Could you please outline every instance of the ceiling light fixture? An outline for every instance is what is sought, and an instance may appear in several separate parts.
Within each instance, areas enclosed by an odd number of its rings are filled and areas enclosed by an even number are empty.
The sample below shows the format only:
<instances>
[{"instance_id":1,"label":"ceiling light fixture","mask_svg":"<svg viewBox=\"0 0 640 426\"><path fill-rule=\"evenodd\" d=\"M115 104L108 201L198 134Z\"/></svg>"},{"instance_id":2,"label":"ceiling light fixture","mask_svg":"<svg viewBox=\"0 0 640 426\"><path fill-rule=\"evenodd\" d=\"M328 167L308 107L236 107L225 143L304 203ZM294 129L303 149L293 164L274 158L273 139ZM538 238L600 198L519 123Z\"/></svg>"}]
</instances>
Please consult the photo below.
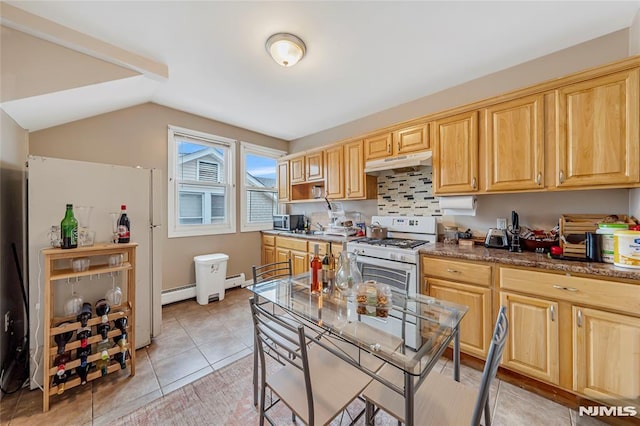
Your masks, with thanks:
<instances>
[{"instance_id":1,"label":"ceiling light fixture","mask_svg":"<svg viewBox=\"0 0 640 426\"><path fill-rule=\"evenodd\" d=\"M298 37L292 34L286 33L276 33L268 38L266 44L266 50L279 65L286 67L290 67L294 65L302 59L306 52L306 47L303 41Z\"/></svg>"}]
</instances>

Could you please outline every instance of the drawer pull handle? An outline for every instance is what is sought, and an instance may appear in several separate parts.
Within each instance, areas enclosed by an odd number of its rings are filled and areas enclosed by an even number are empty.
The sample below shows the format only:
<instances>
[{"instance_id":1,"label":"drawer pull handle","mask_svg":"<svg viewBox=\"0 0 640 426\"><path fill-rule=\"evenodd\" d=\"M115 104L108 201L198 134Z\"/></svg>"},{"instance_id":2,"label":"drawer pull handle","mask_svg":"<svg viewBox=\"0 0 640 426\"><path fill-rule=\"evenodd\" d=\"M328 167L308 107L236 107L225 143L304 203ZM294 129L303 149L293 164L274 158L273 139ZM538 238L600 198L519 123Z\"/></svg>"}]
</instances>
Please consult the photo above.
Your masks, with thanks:
<instances>
[{"instance_id":1,"label":"drawer pull handle","mask_svg":"<svg viewBox=\"0 0 640 426\"><path fill-rule=\"evenodd\" d=\"M450 273L454 273L458 274L462 272L459 271L454 269L449 268L448 267L446 271Z\"/></svg>"},{"instance_id":2,"label":"drawer pull handle","mask_svg":"<svg viewBox=\"0 0 640 426\"><path fill-rule=\"evenodd\" d=\"M474 176L472 179L472 183L471 185L473 190L477 189L477 180Z\"/></svg>"},{"instance_id":3,"label":"drawer pull handle","mask_svg":"<svg viewBox=\"0 0 640 426\"><path fill-rule=\"evenodd\" d=\"M560 184L564 183L564 174L563 170L560 170L559 173L559 182Z\"/></svg>"},{"instance_id":4,"label":"drawer pull handle","mask_svg":"<svg viewBox=\"0 0 640 426\"><path fill-rule=\"evenodd\" d=\"M552 305L550 307L550 313L551 321L554 322L555 322L555 307L556 306Z\"/></svg>"},{"instance_id":5,"label":"drawer pull handle","mask_svg":"<svg viewBox=\"0 0 640 426\"><path fill-rule=\"evenodd\" d=\"M581 310L578 310L577 313L577 326L582 328L583 318Z\"/></svg>"},{"instance_id":6,"label":"drawer pull handle","mask_svg":"<svg viewBox=\"0 0 640 426\"><path fill-rule=\"evenodd\" d=\"M539 185L541 184L542 174L540 173L538 173L536 180L536 184Z\"/></svg>"},{"instance_id":7,"label":"drawer pull handle","mask_svg":"<svg viewBox=\"0 0 640 426\"><path fill-rule=\"evenodd\" d=\"M563 291L577 292L578 290L577 288L560 286L561 285L553 285L552 287L556 289L565 290Z\"/></svg>"}]
</instances>

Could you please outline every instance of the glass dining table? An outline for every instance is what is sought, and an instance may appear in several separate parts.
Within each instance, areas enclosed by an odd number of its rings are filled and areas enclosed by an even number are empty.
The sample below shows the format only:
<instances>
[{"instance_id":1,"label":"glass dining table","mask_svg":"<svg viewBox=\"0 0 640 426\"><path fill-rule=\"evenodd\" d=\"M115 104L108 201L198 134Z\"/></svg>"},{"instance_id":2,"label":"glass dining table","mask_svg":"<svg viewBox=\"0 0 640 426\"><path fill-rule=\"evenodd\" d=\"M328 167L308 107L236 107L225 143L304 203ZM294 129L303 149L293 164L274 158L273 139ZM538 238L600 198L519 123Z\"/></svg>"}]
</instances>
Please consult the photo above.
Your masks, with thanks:
<instances>
[{"instance_id":1,"label":"glass dining table","mask_svg":"<svg viewBox=\"0 0 640 426\"><path fill-rule=\"evenodd\" d=\"M449 344L453 344L454 379L459 381L460 350L459 325L467 311L468 307L423 295L405 295L392 293L389 309L378 309L374 306L365 306L356 302L353 289L351 295L337 292L333 294L312 294L310 290L311 277L309 273L270 280L246 287L257 296L257 303L270 303L280 308L290 316L306 326L319 343L331 339L340 341L343 345L321 345L328 350L403 396L405 405L405 425L413 425L414 394L437 362ZM387 375L379 374L384 364L395 368L403 377L402 383L389 379ZM347 345L351 350L334 349ZM371 363L371 358L378 362Z\"/></svg>"}]
</instances>

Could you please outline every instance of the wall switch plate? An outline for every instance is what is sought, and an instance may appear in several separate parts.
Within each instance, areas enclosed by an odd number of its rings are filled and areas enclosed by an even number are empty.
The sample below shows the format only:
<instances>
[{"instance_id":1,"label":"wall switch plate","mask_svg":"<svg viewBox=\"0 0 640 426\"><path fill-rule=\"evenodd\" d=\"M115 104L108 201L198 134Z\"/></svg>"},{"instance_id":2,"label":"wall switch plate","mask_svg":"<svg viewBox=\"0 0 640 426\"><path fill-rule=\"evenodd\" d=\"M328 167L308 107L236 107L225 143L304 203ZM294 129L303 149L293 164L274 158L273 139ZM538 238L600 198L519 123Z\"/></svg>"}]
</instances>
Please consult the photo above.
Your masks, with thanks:
<instances>
[{"instance_id":1,"label":"wall switch plate","mask_svg":"<svg viewBox=\"0 0 640 426\"><path fill-rule=\"evenodd\" d=\"M8 332L11 319L11 313L12 312L8 311L5 313L4 320L4 331L5 333Z\"/></svg>"},{"instance_id":2,"label":"wall switch plate","mask_svg":"<svg viewBox=\"0 0 640 426\"><path fill-rule=\"evenodd\" d=\"M503 230L507 228L507 219L505 218L497 218L497 229L499 229Z\"/></svg>"}]
</instances>

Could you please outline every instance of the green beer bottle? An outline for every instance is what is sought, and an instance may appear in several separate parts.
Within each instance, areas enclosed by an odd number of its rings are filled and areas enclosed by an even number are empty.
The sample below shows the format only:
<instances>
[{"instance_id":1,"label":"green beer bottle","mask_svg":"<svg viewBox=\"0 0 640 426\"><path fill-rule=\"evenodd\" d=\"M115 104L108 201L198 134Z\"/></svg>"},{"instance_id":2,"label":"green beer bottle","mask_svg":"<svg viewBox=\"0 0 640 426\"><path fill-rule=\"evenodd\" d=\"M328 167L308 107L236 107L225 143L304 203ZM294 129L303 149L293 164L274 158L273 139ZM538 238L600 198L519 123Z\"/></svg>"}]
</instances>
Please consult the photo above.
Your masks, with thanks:
<instances>
[{"instance_id":1,"label":"green beer bottle","mask_svg":"<svg viewBox=\"0 0 640 426\"><path fill-rule=\"evenodd\" d=\"M72 204L66 204L66 212L64 217L61 223L61 235L62 239L61 246L62 249L68 249L77 248L78 232L78 222L73 213L73 208Z\"/></svg>"}]
</instances>

